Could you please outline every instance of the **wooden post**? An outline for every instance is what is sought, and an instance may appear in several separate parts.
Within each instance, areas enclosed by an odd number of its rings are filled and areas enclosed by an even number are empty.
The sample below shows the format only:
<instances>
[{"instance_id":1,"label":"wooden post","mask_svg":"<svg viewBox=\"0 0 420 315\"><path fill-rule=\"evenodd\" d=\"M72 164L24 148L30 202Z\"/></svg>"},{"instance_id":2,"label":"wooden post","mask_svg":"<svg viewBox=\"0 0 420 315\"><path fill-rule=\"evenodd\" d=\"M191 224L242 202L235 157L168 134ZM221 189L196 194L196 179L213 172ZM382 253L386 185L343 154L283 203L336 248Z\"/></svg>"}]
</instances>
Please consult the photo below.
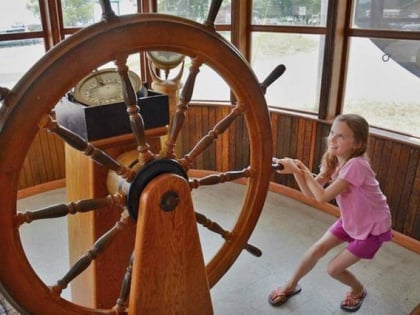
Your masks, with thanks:
<instances>
[{"instance_id":1,"label":"wooden post","mask_svg":"<svg viewBox=\"0 0 420 315\"><path fill-rule=\"evenodd\" d=\"M128 230L123 232L104 254L94 260L88 269L71 282L71 289L72 301L88 307L109 308L114 306L120 292L122 281L132 253L134 246L136 228L134 223ZM107 186L108 169L96 163L88 156L66 144L65 148L66 168L66 192L68 201L77 201L83 199L97 198L106 196L109 192ZM100 237L113 226L120 219L121 209L102 209L96 212L81 213L68 217L69 250L70 264L73 265L94 243ZM116 159L125 152L136 149L136 143L132 134L119 136L100 140L91 143ZM168 133L166 128L146 130L147 140L153 150L160 151L160 137Z\"/></svg>"},{"instance_id":2,"label":"wooden post","mask_svg":"<svg viewBox=\"0 0 420 315\"><path fill-rule=\"evenodd\" d=\"M204 260L202 253L189 185L183 177L173 174L162 174L153 179L145 188L140 198L131 289L129 315L147 314L162 315L187 315L191 314L204 315L209 315L213 314L209 288Z\"/></svg>"}]
</instances>

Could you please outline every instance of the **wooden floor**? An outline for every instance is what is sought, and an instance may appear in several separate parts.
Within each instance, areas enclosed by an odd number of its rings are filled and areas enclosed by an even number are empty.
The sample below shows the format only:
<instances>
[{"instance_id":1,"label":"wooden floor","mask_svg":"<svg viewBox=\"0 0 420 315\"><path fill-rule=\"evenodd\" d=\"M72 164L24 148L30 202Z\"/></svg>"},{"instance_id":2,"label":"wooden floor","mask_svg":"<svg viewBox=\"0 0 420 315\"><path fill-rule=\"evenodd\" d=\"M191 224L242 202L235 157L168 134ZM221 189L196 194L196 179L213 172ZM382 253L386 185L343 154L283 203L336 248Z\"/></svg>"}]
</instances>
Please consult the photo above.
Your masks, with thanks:
<instances>
[{"instance_id":1,"label":"wooden floor","mask_svg":"<svg viewBox=\"0 0 420 315\"><path fill-rule=\"evenodd\" d=\"M335 249L327 255L301 283L303 291L278 309L267 304L267 296L272 289L286 281L305 250L318 238L322 235L335 218L292 199L269 191L263 212L249 242L264 251L262 257L257 258L244 251L225 276L210 290L215 315L252 315L289 314L306 315L347 314L339 309L339 303L348 289L329 277L326 271L326 262L344 247ZM368 291L368 295L357 315L407 315L420 301L420 255L391 242L384 245L373 261L363 261L352 267L352 271L360 278ZM68 269L68 260L65 219L55 219L54 224L32 225L21 231L23 242L28 258L43 281L49 284L62 276ZM226 183L221 185L209 187L194 191L194 205L218 222L223 222L226 228L233 222L232 215L241 203L244 185ZM19 210L32 209L65 201L65 189L57 189L36 196L20 199L18 206ZM206 260L217 250L222 237L211 235L200 227L200 235ZM70 292L65 290L63 297L70 299ZM51 239L57 240L53 246Z\"/></svg>"}]
</instances>

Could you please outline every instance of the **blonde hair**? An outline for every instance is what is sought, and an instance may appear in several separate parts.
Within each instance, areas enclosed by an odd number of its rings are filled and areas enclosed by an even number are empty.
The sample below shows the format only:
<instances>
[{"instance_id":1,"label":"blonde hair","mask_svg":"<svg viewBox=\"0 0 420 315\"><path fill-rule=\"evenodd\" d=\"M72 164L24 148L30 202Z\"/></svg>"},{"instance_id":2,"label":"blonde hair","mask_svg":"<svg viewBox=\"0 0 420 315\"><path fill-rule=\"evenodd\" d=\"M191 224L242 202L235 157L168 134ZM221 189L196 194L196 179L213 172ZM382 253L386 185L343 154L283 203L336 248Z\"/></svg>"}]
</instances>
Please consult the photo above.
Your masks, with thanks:
<instances>
[{"instance_id":1,"label":"blonde hair","mask_svg":"<svg viewBox=\"0 0 420 315\"><path fill-rule=\"evenodd\" d=\"M352 130L354 139L358 146L352 153L348 160L354 157L366 155L367 148L368 144L369 130L369 125L367 121L361 116L356 114L343 114L338 116L334 119L335 123L337 121L346 123L348 127ZM323 178L330 180L332 176L335 172L338 165L338 160L336 156L330 154L327 150L323 155L321 162L321 171L319 175Z\"/></svg>"}]
</instances>

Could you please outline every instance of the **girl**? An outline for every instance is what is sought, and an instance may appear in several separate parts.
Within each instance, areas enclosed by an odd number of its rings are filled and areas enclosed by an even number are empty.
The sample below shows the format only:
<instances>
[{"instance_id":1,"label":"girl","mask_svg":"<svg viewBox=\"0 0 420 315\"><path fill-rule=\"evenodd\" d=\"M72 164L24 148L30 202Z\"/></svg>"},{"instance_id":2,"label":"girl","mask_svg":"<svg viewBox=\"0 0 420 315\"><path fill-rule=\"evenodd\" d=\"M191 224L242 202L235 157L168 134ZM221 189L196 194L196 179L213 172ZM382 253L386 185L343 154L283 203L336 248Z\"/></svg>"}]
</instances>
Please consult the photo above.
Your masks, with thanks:
<instances>
[{"instance_id":1,"label":"girl","mask_svg":"<svg viewBox=\"0 0 420 315\"><path fill-rule=\"evenodd\" d=\"M330 261L327 268L329 275L350 288L340 306L345 311L353 312L358 310L367 294L366 287L347 269L361 259L372 259L383 243L392 239L391 225L391 214L386 199L379 186L366 154L369 130L369 125L363 117L353 114L343 114L335 118L327 141L328 148L322 159L320 173L315 178L310 171L301 161L285 158L277 161L285 166L283 173L292 172L303 194L312 197L321 202L327 202L335 198L340 209L341 216L317 242L309 248L292 276L285 285L272 291L269 296L269 303L276 306L284 304L288 299L301 291L299 282L329 250L344 242L348 243L347 247Z\"/></svg>"}]
</instances>

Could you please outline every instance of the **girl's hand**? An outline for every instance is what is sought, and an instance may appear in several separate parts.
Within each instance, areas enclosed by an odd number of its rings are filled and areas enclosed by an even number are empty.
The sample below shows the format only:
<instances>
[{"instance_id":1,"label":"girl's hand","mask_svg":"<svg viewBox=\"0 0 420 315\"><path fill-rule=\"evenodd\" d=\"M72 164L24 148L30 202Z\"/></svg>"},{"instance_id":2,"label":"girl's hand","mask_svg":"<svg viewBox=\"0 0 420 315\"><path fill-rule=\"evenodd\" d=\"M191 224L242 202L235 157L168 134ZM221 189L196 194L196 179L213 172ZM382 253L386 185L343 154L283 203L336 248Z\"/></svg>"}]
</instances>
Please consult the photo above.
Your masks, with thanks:
<instances>
[{"instance_id":1,"label":"girl's hand","mask_svg":"<svg viewBox=\"0 0 420 315\"><path fill-rule=\"evenodd\" d=\"M301 161L297 159L295 159L294 162L296 166L297 167L298 167L302 174L303 173L304 175L308 175L312 176L312 173L308 167Z\"/></svg>"},{"instance_id":2,"label":"girl's hand","mask_svg":"<svg viewBox=\"0 0 420 315\"><path fill-rule=\"evenodd\" d=\"M276 170L277 173L282 174L287 174L300 173L302 172L300 168L296 165L295 160L294 160L290 158L284 158L280 159L274 158L272 160L273 163L283 165L283 169L281 170Z\"/></svg>"}]
</instances>

